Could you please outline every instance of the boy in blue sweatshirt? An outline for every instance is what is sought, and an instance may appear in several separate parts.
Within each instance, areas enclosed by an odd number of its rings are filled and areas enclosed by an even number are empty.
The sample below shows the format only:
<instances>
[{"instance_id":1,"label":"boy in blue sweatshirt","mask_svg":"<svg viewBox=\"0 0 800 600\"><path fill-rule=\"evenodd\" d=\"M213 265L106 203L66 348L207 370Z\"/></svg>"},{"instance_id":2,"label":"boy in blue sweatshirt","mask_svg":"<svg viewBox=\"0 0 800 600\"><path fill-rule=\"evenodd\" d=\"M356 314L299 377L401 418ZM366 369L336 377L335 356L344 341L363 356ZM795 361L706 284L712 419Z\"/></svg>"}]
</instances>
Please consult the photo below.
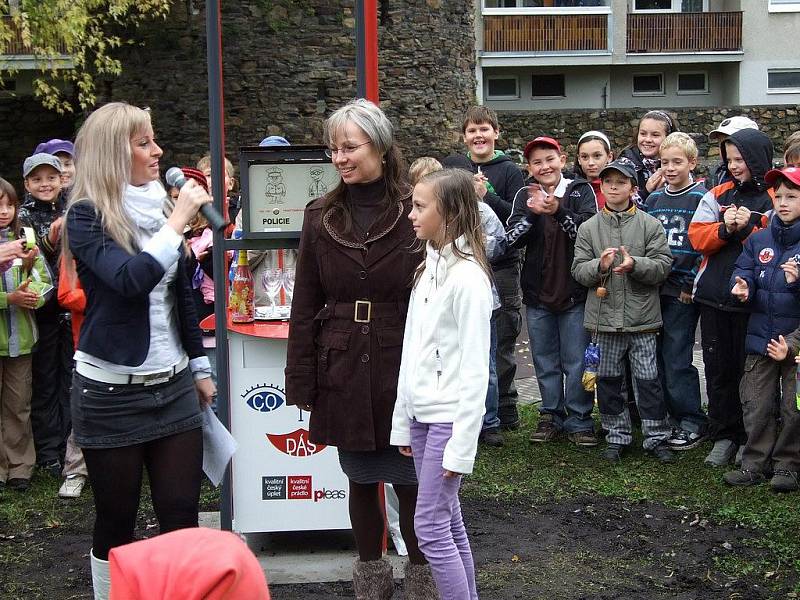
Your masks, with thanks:
<instances>
[{"instance_id":1,"label":"boy in blue sweatshirt","mask_svg":"<svg viewBox=\"0 0 800 600\"><path fill-rule=\"evenodd\" d=\"M703 185L692 181L691 174L697 163L698 149L691 137L685 133L675 131L662 142L659 152L662 172L667 183L666 187L653 192L647 199L647 211L663 225L673 259L672 265L667 281L661 286L660 295L663 329L658 339L658 366L667 408L674 425L673 433L666 443L674 450L689 450L704 441L707 419L701 407L700 384L698 372L692 363L695 334L699 315L692 301L692 290L701 256L692 246L688 236L688 227L701 200L707 191Z\"/></svg>"},{"instance_id":2,"label":"boy in blue sweatshirt","mask_svg":"<svg viewBox=\"0 0 800 600\"><path fill-rule=\"evenodd\" d=\"M740 389L744 423L747 436L740 469L727 472L724 476L725 482L733 486L749 486L761 483L771 476L770 484L774 491L797 491L800 466L800 413L796 404L795 374L796 370L794 356L800 345L800 281L797 273L800 260L800 169L791 167L768 172L764 181L774 189L774 213L767 227L753 234L746 240L731 281L731 294L740 302L750 304L752 308L745 340L746 359ZM781 398L778 415L775 405L777 396ZM777 393L780 385L782 394Z\"/></svg>"}]
</instances>

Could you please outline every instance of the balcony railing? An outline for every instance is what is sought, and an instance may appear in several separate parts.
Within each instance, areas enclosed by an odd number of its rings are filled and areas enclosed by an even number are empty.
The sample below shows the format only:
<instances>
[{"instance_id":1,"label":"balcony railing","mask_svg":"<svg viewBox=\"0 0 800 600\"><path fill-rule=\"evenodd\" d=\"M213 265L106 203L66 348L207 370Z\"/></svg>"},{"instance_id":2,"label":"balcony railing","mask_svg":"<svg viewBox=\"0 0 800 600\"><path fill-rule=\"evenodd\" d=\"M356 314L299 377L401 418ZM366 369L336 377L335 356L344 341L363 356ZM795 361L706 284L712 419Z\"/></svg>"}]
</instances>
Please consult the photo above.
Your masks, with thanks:
<instances>
[{"instance_id":1,"label":"balcony railing","mask_svg":"<svg viewBox=\"0 0 800 600\"><path fill-rule=\"evenodd\" d=\"M4 25L11 28L12 36L4 51L1 47L0 54L5 55L11 55L32 56L34 53L31 47L24 43L21 33L17 28L10 16L0 16ZM56 54L66 55L66 46L62 43L54 49Z\"/></svg>"},{"instance_id":2,"label":"balcony railing","mask_svg":"<svg viewBox=\"0 0 800 600\"><path fill-rule=\"evenodd\" d=\"M484 15L484 52L579 52L608 51L608 14L587 14L551 15Z\"/></svg>"},{"instance_id":3,"label":"balcony railing","mask_svg":"<svg viewBox=\"0 0 800 600\"><path fill-rule=\"evenodd\" d=\"M742 50L742 12L711 12L706 13L630 13L627 18L627 53L633 53L735 52Z\"/></svg>"}]
</instances>

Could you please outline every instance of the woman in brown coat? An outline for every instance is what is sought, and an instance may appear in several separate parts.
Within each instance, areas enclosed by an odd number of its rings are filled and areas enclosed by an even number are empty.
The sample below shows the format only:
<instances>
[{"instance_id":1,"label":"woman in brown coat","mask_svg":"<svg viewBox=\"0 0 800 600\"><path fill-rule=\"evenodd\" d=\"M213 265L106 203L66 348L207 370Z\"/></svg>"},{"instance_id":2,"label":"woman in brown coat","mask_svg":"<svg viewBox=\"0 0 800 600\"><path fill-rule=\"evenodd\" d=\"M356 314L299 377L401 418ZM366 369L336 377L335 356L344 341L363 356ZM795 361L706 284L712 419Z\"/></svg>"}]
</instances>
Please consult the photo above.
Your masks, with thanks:
<instances>
[{"instance_id":1,"label":"woman in brown coat","mask_svg":"<svg viewBox=\"0 0 800 600\"><path fill-rule=\"evenodd\" d=\"M301 237L290 325L286 374L287 401L311 412L309 437L314 442L338 447L340 466L349 479L349 513L359 555L352 574L357 599L381 600L391 598L394 590L391 565L382 558L383 514L378 492L381 482L393 483L400 502L400 527L409 552L409 563L406 570L405 597L412 599L439 598L424 557L419 550L413 526L417 489L413 460L399 454L389 441L412 273L422 260L409 219L411 191L407 183L405 163L393 140L392 125L380 109L366 100L355 100L333 113L325 123L324 138L342 181L335 190L307 205Z\"/></svg>"}]
</instances>

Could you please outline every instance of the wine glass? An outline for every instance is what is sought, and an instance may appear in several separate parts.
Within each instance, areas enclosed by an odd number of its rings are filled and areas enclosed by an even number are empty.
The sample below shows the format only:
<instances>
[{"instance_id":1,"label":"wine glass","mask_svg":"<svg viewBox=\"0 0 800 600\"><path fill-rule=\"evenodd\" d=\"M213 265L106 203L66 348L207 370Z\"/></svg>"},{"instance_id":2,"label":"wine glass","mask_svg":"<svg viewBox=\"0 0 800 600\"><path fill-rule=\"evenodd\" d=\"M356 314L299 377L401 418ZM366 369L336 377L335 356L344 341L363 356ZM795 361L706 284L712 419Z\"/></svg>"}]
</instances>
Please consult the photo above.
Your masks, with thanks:
<instances>
[{"instance_id":1,"label":"wine glass","mask_svg":"<svg viewBox=\"0 0 800 600\"><path fill-rule=\"evenodd\" d=\"M281 269L275 268L269 268L264 271L262 278L262 283L265 291L270 300L273 316L277 311L277 307L275 299L281 288L283 276Z\"/></svg>"},{"instance_id":2,"label":"wine glass","mask_svg":"<svg viewBox=\"0 0 800 600\"><path fill-rule=\"evenodd\" d=\"M287 306L291 306L293 294L295 279L295 268L285 268L283 271L282 285L286 293Z\"/></svg>"}]
</instances>

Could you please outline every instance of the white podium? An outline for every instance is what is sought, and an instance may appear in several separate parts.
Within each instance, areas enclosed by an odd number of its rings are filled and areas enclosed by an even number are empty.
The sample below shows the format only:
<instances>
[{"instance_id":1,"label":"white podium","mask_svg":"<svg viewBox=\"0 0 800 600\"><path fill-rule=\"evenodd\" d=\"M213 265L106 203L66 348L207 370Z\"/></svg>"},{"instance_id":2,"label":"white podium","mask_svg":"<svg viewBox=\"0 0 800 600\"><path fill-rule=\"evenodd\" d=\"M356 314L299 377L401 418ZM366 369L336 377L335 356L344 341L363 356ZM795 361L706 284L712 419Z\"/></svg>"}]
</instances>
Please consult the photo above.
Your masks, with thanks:
<instances>
[{"instance_id":1,"label":"white podium","mask_svg":"<svg viewBox=\"0 0 800 600\"><path fill-rule=\"evenodd\" d=\"M317 445L311 442L308 435L309 414L286 404L284 380L288 330L288 324L283 322L259 322L243 325L228 322L231 433L240 445L232 461L232 478L233 530L244 533L315 530L350 529L348 509L348 482L339 465L335 447Z\"/></svg>"}]
</instances>

